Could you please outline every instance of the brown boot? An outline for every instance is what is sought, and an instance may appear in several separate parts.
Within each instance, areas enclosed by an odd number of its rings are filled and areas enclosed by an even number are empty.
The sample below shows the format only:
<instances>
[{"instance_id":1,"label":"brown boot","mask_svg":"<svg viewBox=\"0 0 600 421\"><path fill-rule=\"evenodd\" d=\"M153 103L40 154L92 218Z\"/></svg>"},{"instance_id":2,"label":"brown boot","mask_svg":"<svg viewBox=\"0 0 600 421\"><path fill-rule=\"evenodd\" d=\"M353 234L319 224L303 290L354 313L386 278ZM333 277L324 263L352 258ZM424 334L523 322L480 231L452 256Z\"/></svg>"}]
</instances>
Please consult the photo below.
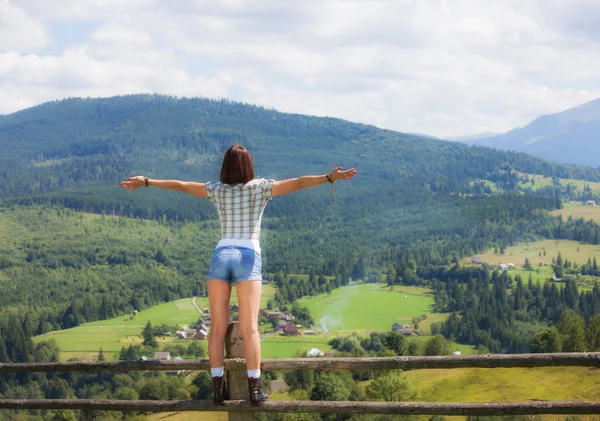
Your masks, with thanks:
<instances>
[{"instance_id":1,"label":"brown boot","mask_svg":"<svg viewBox=\"0 0 600 421\"><path fill-rule=\"evenodd\" d=\"M269 399L268 395L262 392L260 378L255 378L249 377L248 380L249 389L250 397L250 401L251 405L255 406L259 406L265 401Z\"/></svg>"},{"instance_id":2,"label":"brown boot","mask_svg":"<svg viewBox=\"0 0 600 421\"><path fill-rule=\"evenodd\" d=\"M227 396L227 391L226 384L225 380L223 376L219 377L212 377L213 385L213 400L215 405L224 405L224 401Z\"/></svg>"}]
</instances>

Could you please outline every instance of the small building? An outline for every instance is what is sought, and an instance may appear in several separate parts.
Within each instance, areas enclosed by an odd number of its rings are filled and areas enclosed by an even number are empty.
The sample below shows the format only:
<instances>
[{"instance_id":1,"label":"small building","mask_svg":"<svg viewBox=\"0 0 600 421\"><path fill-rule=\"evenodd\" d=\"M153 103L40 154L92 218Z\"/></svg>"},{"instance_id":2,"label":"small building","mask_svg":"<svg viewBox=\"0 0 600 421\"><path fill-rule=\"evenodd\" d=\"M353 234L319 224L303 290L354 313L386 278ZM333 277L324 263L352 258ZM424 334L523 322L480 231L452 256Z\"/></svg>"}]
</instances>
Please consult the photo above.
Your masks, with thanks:
<instances>
[{"instance_id":1,"label":"small building","mask_svg":"<svg viewBox=\"0 0 600 421\"><path fill-rule=\"evenodd\" d=\"M275 332L283 332L287 325L288 324L284 321L279 320L275 328Z\"/></svg>"},{"instance_id":2,"label":"small building","mask_svg":"<svg viewBox=\"0 0 600 421\"><path fill-rule=\"evenodd\" d=\"M171 360L170 359L170 353L168 352L155 352L154 356L154 360L165 361Z\"/></svg>"},{"instance_id":3,"label":"small building","mask_svg":"<svg viewBox=\"0 0 600 421\"><path fill-rule=\"evenodd\" d=\"M516 266L512 263L507 263L508 270L509 269L514 269L515 267Z\"/></svg>"},{"instance_id":4,"label":"small building","mask_svg":"<svg viewBox=\"0 0 600 421\"><path fill-rule=\"evenodd\" d=\"M508 265L506 264L500 264L498 267L499 269L503 271L508 270Z\"/></svg>"},{"instance_id":5,"label":"small building","mask_svg":"<svg viewBox=\"0 0 600 421\"><path fill-rule=\"evenodd\" d=\"M404 328L396 330L399 333L405 336L412 336L413 334L413 329L411 328Z\"/></svg>"},{"instance_id":6,"label":"small building","mask_svg":"<svg viewBox=\"0 0 600 421\"><path fill-rule=\"evenodd\" d=\"M313 330L306 330L302 332L304 333L302 334L307 335L315 335L315 331Z\"/></svg>"},{"instance_id":7,"label":"small building","mask_svg":"<svg viewBox=\"0 0 600 421\"><path fill-rule=\"evenodd\" d=\"M204 340L207 339L208 335L208 334L207 330L201 329L199 329L194 336L194 339Z\"/></svg>"},{"instance_id":8,"label":"small building","mask_svg":"<svg viewBox=\"0 0 600 421\"><path fill-rule=\"evenodd\" d=\"M594 200L589 200L585 202L585 206L595 206L596 204Z\"/></svg>"},{"instance_id":9,"label":"small building","mask_svg":"<svg viewBox=\"0 0 600 421\"><path fill-rule=\"evenodd\" d=\"M400 324L396 322L392 325L392 331L396 331L404 328L405 327Z\"/></svg>"},{"instance_id":10,"label":"small building","mask_svg":"<svg viewBox=\"0 0 600 421\"><path fill-rule=\"evenodd\" d=\"M461 352L457 350L458 351L454 351L452 354L456 356L459 356L463 354Z\"/></svg>"},{"instance_id":11,"label":"small building","mask_svg":"<svg viewBox=\"0 0 600 421\"><path fill-rule=\"evenodd\" d=\"M288 324L283 330L285 335L290 336L298 336L299 334L299 332L297 328L292 324Z\"/></svg>"},{"instance_id":12,"label":"small building","mask_svg":"<svg viewBox=\"0 0 600 421\"><path fill-rule=\"evenodd\" d=\"M483 262L480 256L474 256L473 258L472 256L471 262L475 264L482 264Z\"/></svg>"},{"instance_id":13,"label":"small building","mask_svg":"<svg viewBox=\"0 0 600 421\"><path fill-rule=\"evenodd\" d=\"M186 336L189 338L193 338L196 333L197 333L197 329L193 329L189 328L187 329L185 329Z\"/></svg>"},{"instance_id":14,"label":"small building","mask_svg":"<svg viewBox=\"0 0 600 421\"><path fill-rule=\"evenodd\" d=\"M294 320L294 316L287 314L284 313L279 316L280 321L281 320L283 320L287 322L292 322Z\"/></svg>"},{"instance_id":15,"label":"small building","mask_svg":"<svg viewBox=\"0 0 600 421\"><path fill-rule=\"evenodd\" d=\"M324 356L324 353L318 349L317 348L313 348L307 352L307 355L310 357L319 357Z\"/></svg>"},{"instance_id":16,"label":"small building","mask_svg":"<svg viewBox=\"0 0 600 421\"><path fill-rule=\"evenodd\" d=\"M187 339L187 335L185 331L183 331L179 330L181 331L176 331L176 336L180 339Z\"/></svg>"},{"instance_id":17,"label":"small building","mask_svg":"<svg viewBox=\"0 0 600 421\"><path fill-rule=\"evenodd\" d=\"M236 311L236 312L239 311L239 306L235 304L231 306L230 307L229 309L231 312Z\"/></svg>"}]
</instances>

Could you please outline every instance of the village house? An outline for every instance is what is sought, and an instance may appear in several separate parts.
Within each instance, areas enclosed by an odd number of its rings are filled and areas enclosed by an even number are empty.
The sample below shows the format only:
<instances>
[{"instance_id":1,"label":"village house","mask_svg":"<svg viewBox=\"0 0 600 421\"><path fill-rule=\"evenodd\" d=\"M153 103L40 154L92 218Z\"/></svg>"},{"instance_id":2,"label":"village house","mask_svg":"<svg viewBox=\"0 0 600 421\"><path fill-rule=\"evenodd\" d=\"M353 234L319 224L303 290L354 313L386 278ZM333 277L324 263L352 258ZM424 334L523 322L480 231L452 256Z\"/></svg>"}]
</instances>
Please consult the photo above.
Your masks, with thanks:
<instances>
[{"instance_id":1,"label":"village house","mask_svg":"<svg viewBox=\"0 0 600 421\"><path fill-rule=\"evenodd\" d=\"M155 352L154 356L154 360L165 361L167 361L171 359L170 357L170 353L168 352Z\"/></svg>"},{"instance_id":2,"label":"village house","mask_svg":"<svg viewBox=\"0 0 600 421\"><path fill-rule=\"evenodd\" d=\"M585 202L585 206L595 206L596 204L594 200L589 200Z\"/></svg>"},{"instance_id":3,"label":"village house","mask_svg":"<svg viewBox=\"0 0 600 421\"><path fill-rule=\"evenodd\" d=\"M499 269L503 271L508 270L508 265L506 264L500 264L498 267Z\"/></svg>"},{"instance_id":4,"label":"village house","mask_svg":"<svg viewBox=\"0 0 600 421\"><path fill-rule=\"evenodd\" d=\"M284 330L287 325L288 324L284 321L279 321L275 328L275 333L284 332Z\"/></svg>"},{"instance_id":5,"label":"village house","mask_svg":"<svg viewBox=\"0 0 600 421\"><path fill-rule=\"evenodd\" d=\"M475 264L482 264L483 262L480 256L474 256L473 258L472 256L471 262Z\"/></svg>"},{"instance_id":6,"label":"village house","mask_svg":"<svg viewBox=\"0 0 600 421\"><path fill-rule=\"evenodd\" d=\"M207 331L203 329L199 329L193 337L195 339L203 340L207 339L208 335L208 333Z\"/></svg>"},{"instance_id":7,"label":"village house","mask_svg":"<svg viewBox=\"0 0 600 421\"><path fill-rule=\"evenodd\" d=\"M404 328L396 330L399 333L405 336L412 336L413 334L413 329L411 328Z\"/></svg>"},{"instance_id":8,"label":"village house","mask_svg":"<svg viewBox=\"0 0 600 421\"><path fill-rule=\"evenodd\" d=\"M297 336L300 334L297 328L292 324L288 324L284 329L284 334L288 336Z\"/></svg>"},{"instance_id":9,"label":"village house","mask_svg":"<svg viewBox=\"0 0 600 421\"><path fill-rule=\"evenodd\" d=\"M196 334L197 330L198 329L186 328L184 331L188 337L192 337Z\"/></svg>"},{"instance_id":10,"label":"village house","mask_svg":"<svg viewBox=\"0 0 600 421\"><path fill-rule=\"evenodd\" d=\"M392 325L392 331L396 331L405 328L402 325L396 322Z\"/></svg>"},{"instance_id":11,"label":"village house","mask_svg":"<svg viewBox=\"0 0 600 421\"><path fill-rule=\"evenodd\" d=\"M229 307L231 308L229 310L232 312L238 312L239 310L239 306L235 304Z\"/></svg>"}]
</instances>

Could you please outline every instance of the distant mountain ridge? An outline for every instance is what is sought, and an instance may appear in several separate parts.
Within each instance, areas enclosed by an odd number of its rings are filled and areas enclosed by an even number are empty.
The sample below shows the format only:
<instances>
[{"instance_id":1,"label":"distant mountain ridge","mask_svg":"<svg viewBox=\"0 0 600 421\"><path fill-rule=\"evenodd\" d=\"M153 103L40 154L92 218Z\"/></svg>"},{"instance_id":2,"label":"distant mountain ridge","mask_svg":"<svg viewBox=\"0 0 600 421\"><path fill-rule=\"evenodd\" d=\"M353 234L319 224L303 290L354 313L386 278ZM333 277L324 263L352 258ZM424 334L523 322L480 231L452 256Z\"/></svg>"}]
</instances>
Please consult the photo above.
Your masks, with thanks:
<instances>
[{"instance_id":1,"label":"distant mountain ridge","mask_svg":"<svg viewBox=\"0 0 600 421\"><path fill-rule=\"evenodd\" d=\"M479 139L491 137L500 135L500 133L487 132L483 132L485 133L481 133L472 135L452 136L443 138L446 140L457 141L466 141Z\"/></svg>"},{"instance_id":2,"label":"distant mountain ridge","mask_svg":"<svg viewBox=\"0 0 600 421\"><path fill-rule=\"evenodd\" d=\"M558 113L541 116L522 128L516 128L504 134L470 140L460 140L465 143L482 145L502 149L528 153L550 161L590 166L595 168L600 167L600 98L594 100Z\"/></svg>"}]
</instances>

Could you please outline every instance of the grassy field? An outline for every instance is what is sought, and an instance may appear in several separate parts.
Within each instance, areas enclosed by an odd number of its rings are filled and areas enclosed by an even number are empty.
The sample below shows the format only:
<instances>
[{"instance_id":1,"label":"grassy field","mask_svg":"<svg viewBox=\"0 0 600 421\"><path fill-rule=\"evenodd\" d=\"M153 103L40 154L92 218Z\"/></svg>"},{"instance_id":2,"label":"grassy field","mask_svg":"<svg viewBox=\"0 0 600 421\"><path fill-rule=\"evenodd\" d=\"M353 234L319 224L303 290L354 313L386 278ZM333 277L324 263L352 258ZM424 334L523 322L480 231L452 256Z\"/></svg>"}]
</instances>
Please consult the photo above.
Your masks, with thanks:
<instances>
[{"instance_id":1,"label":"grassy field","mask_svg":"<svg viewBox=\"0 0 600 421\"><path fill-rule=\"evenodd\" d=\"M328 343L333 337L350 335L356 333L362 336L367 336L374 331L389 331L393 323L397 321L402 324L410 323L413 317L425 314L427 318L418 325L426 333L430 332L431 324L445 320L448 314L431 314L430 309L433 299L430 290L426 288L396 286L391 289L381 284L361 284L337 289L330 296L324 295L300 300L301 304L309 307L314 319L322 322L330 329L327 333L294 337L268 334L262 338L262 352L264 358L276 358L295 357L315 347L325 353L332 350ZM101 347L107 359L116 359L122 347L142 343L140 333L148 320L154 325L164 324L173 325L190 325L200 317L190 298L162 304L139 312L137 316L125 315L108 320L86 323L75 328L51 332L34 338L34 343L54 338L61 349L61 360L65 361L72 358L87 360L95 360ZM160 345L175 344L189 345L189 341L168 336L157 338ZM275 292L275 288L266 284L263 291L262 306ZM452 350L459 350L464 353L473 353L472 347L454 344ZM201 308L208 307L207 298L199 297L197 303ZM415 337L421 343L429 338L425 337ZM237 302L236 298L232 300L232 304Z\"/></svg>"},{"instance_id":2,"label":"grassy field","mask_svg":"<svg viewBox=\"0 0 600 421\"><path fill-rule=\"evenodd\" d=\"M596 193L600 191L600 183L573 179L559 179L560 184L565 187L570 184L574 189L574 190L583 192L583 189L585 185L589 186L592 192ZM533 179L535 180L535 184L533 185L529 182L520 182L520 186L525 188L530 187L535 190L536 189L551 185L552 185L552 178L543 176L542 175L522 173L518 172L518 176L523 176L527 175L530 180Z\"/></svg>"},{"instance_id":3,"label":"grassy field","mask_svg":"<svg viewBox=\"0 0 600 421\"><path fill-rule=\"evenodd\" d=\"M584 367L548 367L544 368L450 369L413 370L403 373L414 389L420 391L422 402L505 402L543 400L575 400L600 402L600 369ZM210 421L227 421L227 413L171 412L173 413L154 414L147 417L153 421L193 421L199 418ZM285 389L271 396L273 400L288 400L292 399ZM566 416L548 415L541 417L545 421L564 420ZM598 417L578 416L580 420L597 421ZM447 421L464 420L466 417L446 417ZM421 416L418 420L427 421L430 416ZM361 382L364 389L371 381Z\"/></svg>"},{"instance_id":4,"label":"grassy field","mask_svg":"<svg viewBox=\"0 0 600 421\"><path fill-rule=\"evenodd\" d=\"M411 371L403 373L421 393L423 401L439 401L443 402L464 401L479 402L488 401L492 402L513 401L544 400L579 400L600 401L600 369L584 367L546 367L542 368L453 369L449 370L440 369Z\"/></svg>"},{"instance_id":5,"label":"grassy field","mask_svg":"<svg viewBox=\"0 0 600 421\"><path fill-rule=\"evenodd\" d=\"M300 304L308 307L316 324L320 326L324 326L329 330L390 330L393 323L398 322L402 324L410 323L413 317L430 313L433 302L433 297L425 294L425 289L398 289L390 290L387 286L380 284L361 284L339 288L333 291L331 295L324 295L299 300Z\"/></svg>"},{"instance_id":6,"label":"grassy field","mask_svg":"<svg viewBox=\"0 0 600 421\"><path fill-rule=\"evenodd\" d=\"M572 204L568 203L570 204L565 204L563 209L555 210L551 212L554 216L562 215L565 221L570 215L574 218L583 218L587 220L590 219L596 222L600 222L600 206L583 206L579 204Z\"/></svg>"},{"instance_id":7,"label":"grassy field","mask_svg":"<svg viewBox=\"0 0 600 421\"><path fill-rule=\"evenodd\" d=\"M589 258L600 258L600 245L586 244L582 244L576 241L568 240L542 240L542 241L522 243L514 246L507 247L504 254L494 254L494 249L490 249L478 255L485 262L491 264L512 263L518 268L522 268L526 257L534 267L540 264L552 265L552 258L556 258L559 252L560 252L563 259L567 258L571 261L580 264L586 263ZM471 258L463 259L463 263L471 263Z\"/></svg>"},{"instance_id":8,"label":"grassy field","mask_svg":"<svg viewBox=\"0 0 600 421\"><path fill-rule=\"evenodd\" d=\"M477 255L486 263L497 265L501 263L514 263L515 269L508 270L511 275L519 274L526 283L530 275L535 282L544 282L554 275L551 265L552 259L557 257L560 251L562 258L580 264L587 263L588 259L600 259L600 245L582 244L578 242L569 240L544 240L535 242L523 243L513 246L507 247L504 254L494 254L493 248ZM595 282L600 282L599 278L588 276L584 276L577 280L577 285L583 289L591 289ZM532 272L522 269L526 257L533 267ZM461 260L461 264L471 265L471 257Z\"/></svg>"}]
</instances>

